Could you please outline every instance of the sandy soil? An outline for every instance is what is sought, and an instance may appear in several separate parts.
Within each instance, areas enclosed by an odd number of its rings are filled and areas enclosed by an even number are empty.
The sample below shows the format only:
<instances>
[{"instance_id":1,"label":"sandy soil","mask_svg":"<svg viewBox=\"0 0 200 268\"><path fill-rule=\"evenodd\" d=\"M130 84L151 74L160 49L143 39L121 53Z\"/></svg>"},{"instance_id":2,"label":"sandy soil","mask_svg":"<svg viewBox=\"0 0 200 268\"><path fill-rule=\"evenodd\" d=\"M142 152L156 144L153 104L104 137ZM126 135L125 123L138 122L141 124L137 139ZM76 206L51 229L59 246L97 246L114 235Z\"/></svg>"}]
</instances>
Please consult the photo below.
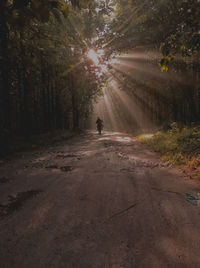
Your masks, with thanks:
<instances>
[{"instance_id":1,"label":"sandy soil","mask_svg":"<svg viewBox=\"0 0 200 268\"><path fill-rule=\"evenodd\" d=\"M177 170L167 167L160 162L157 155L130 135L115 133L105 133L101 136L91 132L50 147L44 150L19 154L14 159L1 163L0 174L0 268L27 268L93 268L176 267L200 267L200 226L199 222L200 208L186 201L185 193L195 194L200 191L200 182L183 177Z\"/></svg>"}]
</instances>

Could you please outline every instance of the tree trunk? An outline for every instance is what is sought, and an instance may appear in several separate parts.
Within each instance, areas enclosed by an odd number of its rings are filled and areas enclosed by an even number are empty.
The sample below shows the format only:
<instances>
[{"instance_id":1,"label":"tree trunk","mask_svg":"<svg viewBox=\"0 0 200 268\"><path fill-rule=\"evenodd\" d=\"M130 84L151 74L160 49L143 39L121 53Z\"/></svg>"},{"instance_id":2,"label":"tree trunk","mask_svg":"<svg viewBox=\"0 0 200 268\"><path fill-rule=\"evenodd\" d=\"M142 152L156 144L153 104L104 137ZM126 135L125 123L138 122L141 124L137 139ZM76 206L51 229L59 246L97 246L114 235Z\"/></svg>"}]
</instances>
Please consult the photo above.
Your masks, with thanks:
<instances>
[{"instance_id":1,"label":"tree trunk","mask_svg":"<svg viewBox=\"0 0 200 268\"><path fill-rule=\"evenodd\" d=\"M9 59L8 54L9 30L6 21L6 0L1 0L0 3L0 19L1 17L0 24L0 31L1 35L0 42L0 47L1 53L0 58L1 78L0 85L0 97L1 101L0 106L1 106L0 111L0 121L1 123L0 128L10 130L10 106L9 91L10 87L9 82Z\"/></svg>"}]
</instances>

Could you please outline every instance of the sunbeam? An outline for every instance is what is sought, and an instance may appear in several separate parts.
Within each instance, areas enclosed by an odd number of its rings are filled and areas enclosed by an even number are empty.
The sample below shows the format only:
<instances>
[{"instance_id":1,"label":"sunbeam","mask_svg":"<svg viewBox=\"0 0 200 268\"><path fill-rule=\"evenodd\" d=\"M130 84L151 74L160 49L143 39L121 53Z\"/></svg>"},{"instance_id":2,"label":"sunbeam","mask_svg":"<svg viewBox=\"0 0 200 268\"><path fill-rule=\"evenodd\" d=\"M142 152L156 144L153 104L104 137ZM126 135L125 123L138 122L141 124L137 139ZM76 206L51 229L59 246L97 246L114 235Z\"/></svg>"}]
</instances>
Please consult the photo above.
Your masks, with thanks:
<instances>
[{"instance_id":1,"label":"sunbeam","mask_svg":"<svg viewBox=\"0 0 200 268\"><path fill-rule=\"evenodd\" d=\"M116 80L112 80L111 83L111 87L113 87L114 91L118 96L121 102L128 111L131 118L136 122L136 126L140 128L141 129L152 127L151 121L147 114L144 114L144 112L143 107L140 107L136 100L133 96L131 98L124 90L120 90L119 87L119 86Z\"/></svg>"},{"instance_id":2,"label":"sunbeam","mask_svg":"<svg viewBox=\"0 0 200 268\"><path fill-rule=\"evenodd\" d=\"M151 129L155 128L151 121L151 119L146 113L146 109L143 108L134 97L135 96L130 97L124 90L120 89L119 85L117 80L113 77L108 83L106 88L103 89L103 96L100 98L98 103L96 104L91 122L91 128L94 128L95 124L95 120L98 115L103 119L105 128L105 130L113 131L137 133L137 132Z\"/></svg>"},{"instance_id":3,"label":"sunbeam","mask_svg":"<svg viewBox=\"0 0 200 268\"><path fill-rule=\"evenodd\" d=\"M95 65L98 65L99 63L99 55L92 49L91 48L88 52L88 57L93 61Z\"/></svg>"}]
</instances>

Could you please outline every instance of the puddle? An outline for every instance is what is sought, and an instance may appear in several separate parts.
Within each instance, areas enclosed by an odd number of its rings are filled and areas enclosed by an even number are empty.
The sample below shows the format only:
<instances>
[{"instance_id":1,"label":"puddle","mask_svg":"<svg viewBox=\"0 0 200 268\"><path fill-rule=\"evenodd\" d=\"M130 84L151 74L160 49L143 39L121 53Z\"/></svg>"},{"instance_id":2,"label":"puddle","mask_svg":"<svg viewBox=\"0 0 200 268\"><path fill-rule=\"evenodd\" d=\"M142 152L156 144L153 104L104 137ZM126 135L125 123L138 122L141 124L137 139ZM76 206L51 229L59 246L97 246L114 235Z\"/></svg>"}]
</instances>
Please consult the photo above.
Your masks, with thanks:
<instances>
[{"instance_id":1,"label":"puddle","mask_svg":"<svg viewBox=\"0 0 200 268\"><path fill-rule=\"evenodd\" d=\"M120 159L127 160L135 167L144 168L151 168L151 169L159 167L162 168L160 167L165 167L162 163L158 162L146 161L141 160L138 158L127 155L121 152L116 152L117 155Z\"/></svg>"},{"instance_id":2,"label":"puddle","mask_svg":"<svg viewBox=\"0 0 200 268\"><path fill-rule=\"evenodd\" d=\"M186 200L194 205L199 206L200 206L200 193L197 193L196 196L194 196L190 194L186 193Z\"/></svg>"},{"instance_id":3,"label":"puddle","mask_svg":"<svg viewBox=\"0 0 200 268\"><path fill-rule=\"evenodd\" d=\"M55 157L62 158L67 158L80 157L79 155L73 154L59 154Z\"/></svg>"},{"instance_id":4,"label":"puddle","mask_svg":"<svg viewBox=\"0 0 200 268\"><path fill-rule=\"evenodd\" d=\"M59 169L64 172L69 172L75 169L75 167L71 166L67 166L69 165L65 166L59 167L56 165L51 165L44 168L49 169L55 169L53 170L58 169Z\"/></svg>"},{"instance_id":5,"label":"puddle","mask_svg":"<svg viewBox=\"0 0 200 268\"><path fill-rule=\"evenodd\" d=\"M116 136L116 141L123 142L132 142L132 139L129 137L122 137L118 136L117 138Z\"/></svg>"},{"instance_id":6,"label":"puddle","mask_svg":"<svg viewBox=\"0 0 200 268\"><path fill-rule=\"evenodd\" d=\"M45 168L50 169L58 169L58 166L56 165L48 165L50 166L46 166Z\"/></svg>"},{"instance_id":7,"label":"puddle","mask_svg":"<svg viewBox=\"0 0 200 268\"><path fill-rule=\"evenodd\" d=\"M109 147L113 145L112 143L104 143L104 147Z\"/></svg>"},{"instance_id":8,"label":"puddle","mask_svg":"<svg viewBox=\"0 0 200 268\"><path fill-rule=\"evenodd\" d=\"M75 167L69 166L64 166L59 168L64 172L69 172L75 169L73 168Z\"/></svg>"},{"instance_id":9,"label":"puddle","mask_svg":"<svg viewBox=\"0 0 200 268\"><path fill-rule=\"evenodd\" d=\"M104 142L104 147L108 148L111 147L125 147L132 146L134 145L129 143L131 142L125 140L124 142L121 142L117 140L116 141ZM124 143L125 142L127 143Z\"/></svg>"},{"instance_id":10,"label":"puddle","mask_svg":"<svg viewBox=\"0 0 200 268\"><path fill-rule=\"evenodd\" d=\"M21 192L14 196L8 196L9 200L9 203L5 205L0 205L0 217L1 219L7 216L8 216L17 210L18 210L23 206L26 201L34 197L43 191L39 190L29 190L31 191Z\"/></svg>"}]
</instances>

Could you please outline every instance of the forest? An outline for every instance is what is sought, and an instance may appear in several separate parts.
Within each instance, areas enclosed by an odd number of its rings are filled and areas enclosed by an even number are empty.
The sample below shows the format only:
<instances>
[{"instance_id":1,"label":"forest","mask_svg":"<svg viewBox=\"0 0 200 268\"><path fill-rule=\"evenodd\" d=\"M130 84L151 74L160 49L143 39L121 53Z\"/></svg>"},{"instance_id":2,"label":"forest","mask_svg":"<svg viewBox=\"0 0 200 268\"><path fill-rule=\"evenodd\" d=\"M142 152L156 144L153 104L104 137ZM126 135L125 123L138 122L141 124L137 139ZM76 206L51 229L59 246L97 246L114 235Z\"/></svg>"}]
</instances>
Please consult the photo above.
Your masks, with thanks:
<instances>
[{"instance_id":1,"label":"forest","mask_svg":"<svg viewBox=\"0 0 200 268\"><path fill-rule=\"evenodd\" d=\"M49 132L59 129L64 130L72 130L83 129L88 126L88 119L91 115L99 98L110 88L110 97L115 103L111 105L117 121L124 121L133 113L142 114L140 120L146 122L144 127L153 125L167 129L172 122L177 122L180 128L185 125L191 126L200 124L200 0L192 0L101 0L1 0L0 7L0 145L3 150L7 150L7 146L14 137L18 136L28 139L33 135ZM124 102L129 98L138 105L128 115L115 99L115 92L113 83L117 83L120 91L128 97L123 99L123 106L129 106ZM95 64L94 58L88 57L88 52L92 49L99 61ZM133 123L128 121L127 125L134 124L134 128L139 127L137 122ZM103 51L103 55L98 55L99 50Z\"/></svg>"},{"instance_id":2,"label":"forest","mask_svg":"<svg viewBox=\"0 0 200 268\"><path fill-rule=\"evenodd\" d=\"M200 267L200 227L199 223L200 189L200 0L0 0L0 268L125 268L190 268Z\"/></svg>"}]
</instances>

